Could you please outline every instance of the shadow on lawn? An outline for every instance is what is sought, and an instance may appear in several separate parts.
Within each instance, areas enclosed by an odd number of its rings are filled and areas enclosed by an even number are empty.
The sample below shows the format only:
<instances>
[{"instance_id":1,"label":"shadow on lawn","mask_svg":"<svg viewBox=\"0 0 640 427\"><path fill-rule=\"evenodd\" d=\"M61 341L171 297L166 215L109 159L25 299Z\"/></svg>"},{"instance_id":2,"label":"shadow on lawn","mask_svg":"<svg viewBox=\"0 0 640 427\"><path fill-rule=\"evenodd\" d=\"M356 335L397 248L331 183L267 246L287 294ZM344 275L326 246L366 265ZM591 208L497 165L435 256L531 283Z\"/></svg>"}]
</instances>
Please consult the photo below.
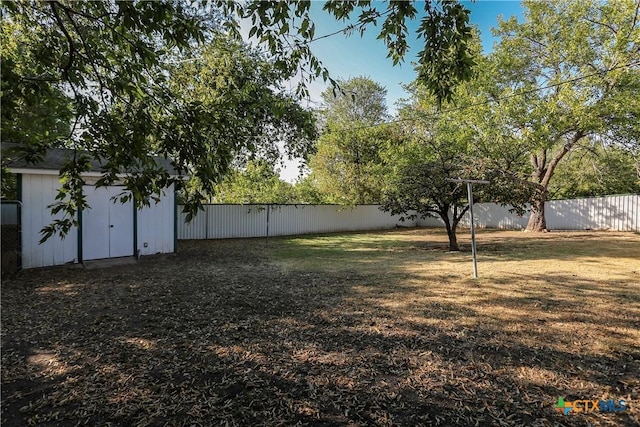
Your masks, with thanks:
<instances>
[{"instance_id":1,"label":"shadow on lawn","mask_svg":"<svg viewBox=\"0 0 640 427\"><path fill-rule=\"evenodd\" d=\"M500 232L484 230L477 234L477 250L486 257L502 256L507 255L516 259L537 260L562 260L586 257L592 258L609 257L614 253L617 258L628 258L635 261L640 255L640 248L636 239L628 239L629 233L610 233L610 239L603 240L603 233L552 232L543 234L533 234L523 233L522 238L501 237L495 236ZM471 245L462 245L465 248Z\"/></svg>"},{"instance_id":2,"label":"shadow on lawn","mask_svg":"<svg viewBox=\"0 0 640 427\"><path fill-rule=\"evenodd\" d=\"M390 283L389 276L374 278L354 272L284 272L269 264L259 250L248 249L245 242L197 242L177 255L144 260L137 265L90 271L57 269L29 272L3 286L2 311L2 425L50 424L177 425L277 425L309 424L314 425L633 425L639 420L636 408L624 414L582 414L566 418L551 408L560 395L567 400L605 397L638 399L639 350L634 346L597 351L582 328L596 332L592 338L600 341L603 328L619 327L621 312L583 309L579 300L543 290L521 290L522 297L513 295L517 285L470 284L454 289L424 282L424 277L402 272L402 266L391 267L402 279ZM601 299L606 295L597 284L569 277L563 279L565 289L594 292L584 298ZM630 312L625 327L638 328L638 310ZM629 287L626 297L638 298Z\"/></svg>"},{"instance_id":3,"label":"shadow on lawn","mask_svg":"<svg viewBox=\"0 0 640 427\"><path fill-rule=\"evenodd\" d=\"M358 272L370 267L376 268L392 266L393 274L412 262L423 262L427 264L443 260L449 263L470 263L471 246L469 237L464 233L459 233L460 252L449 252L446 236L434 234L432 230L417 229L404 232L420 239L396 239L392 231L385 233L357 233L346 237L329 235L272 238L268 251L292 263L299 263L312 270L327 270L327 264L343 270L350 266ZM478 234L477 245L480 269L486 261L495 263L529 261L548 261L552 262L573 261L597 268L600 259L611 258L622 260L628 259L631 264L640 258L640 245L631 233L606 233L606 240L601 233L557 232L542 234L519 233L511 232L505 237L503 231L483 230ZM640 268L629 279L640 282Z\"/></svg>"}]
</instances>

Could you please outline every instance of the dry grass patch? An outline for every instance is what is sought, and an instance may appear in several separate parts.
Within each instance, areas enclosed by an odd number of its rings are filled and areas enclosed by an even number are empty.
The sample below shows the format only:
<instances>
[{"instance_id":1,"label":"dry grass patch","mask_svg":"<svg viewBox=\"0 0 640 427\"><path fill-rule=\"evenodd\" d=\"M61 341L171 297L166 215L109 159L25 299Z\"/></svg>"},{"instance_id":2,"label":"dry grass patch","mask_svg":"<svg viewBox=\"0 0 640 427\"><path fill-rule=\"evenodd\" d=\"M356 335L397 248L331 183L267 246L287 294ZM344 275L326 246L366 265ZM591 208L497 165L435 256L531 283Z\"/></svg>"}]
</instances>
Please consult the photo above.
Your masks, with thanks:
<instances>
[{"instance_id":1,"label":"dry grass patch","mask_svg":"<svg viewBox=\"0 0 640 427\"><path fill-rule=\"evenodd\" d=\"M27 272L2 285L2 425L390 425L635 425L639 422L640 372L640 235L631 233L551 233L543 235L486 231L478 234L480 280L472 279L468 237L461 231L462 253L447 253L446 236L439 230L415 230L271 239L268 249L262 240L181 242L178 255L144 259L136 265L99 270L53 269ZM559 396L574 399L626 399L631 407L622 414L559 415L552 406Z\"/></svg>"}]
</instances>

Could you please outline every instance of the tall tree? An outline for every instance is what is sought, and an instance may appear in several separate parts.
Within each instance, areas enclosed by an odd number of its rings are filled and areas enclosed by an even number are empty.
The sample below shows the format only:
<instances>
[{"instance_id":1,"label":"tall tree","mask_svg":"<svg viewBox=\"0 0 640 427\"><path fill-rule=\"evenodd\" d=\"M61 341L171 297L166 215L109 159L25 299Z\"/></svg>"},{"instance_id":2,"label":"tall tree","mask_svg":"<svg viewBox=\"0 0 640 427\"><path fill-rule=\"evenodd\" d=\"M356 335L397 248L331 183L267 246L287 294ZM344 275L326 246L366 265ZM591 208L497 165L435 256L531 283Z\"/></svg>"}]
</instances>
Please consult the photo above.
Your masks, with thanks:
<instances>
[{"instance_id":1,"label":"tall tree","mask_svg":"<svg viewBox=\"0 0 640 427\"><path fill-rule=\"evenodd\" d=\"M23 1L2 3L2 39L19 55L12 55L3 48L2 55L3 90L5 85L12 89L2 92L2 104L10 107L2 112L2 128L3 142L11 142L17 151L14 155L36 162L50 147L68 147L78 149L78 155L61 170L63 185L59 194L61 202L54 208L55 212L65 211L66 217L46 230L45 237L55 232L66 233L74 222L77 211L87 206L82 191L82 173L89 166L89 157L105 161L103 184L113 180L120 171L137 171L129 183L138 203L148 202L148 197L170 182L169 174L158 167L152 156L150 135L155 135L158 113L173 99L164 86L167 76L167 65L173 57L189 50L193 44L203 42L214 21L206 18L195 9L173 2L115 2ZM32 121L21 119L35 105L46 114L35 114ZM68 131L42 132L53 119L61 122L53 128ZM155 147L158 154L163 153L159 147Z\"/></svg>"},{"instance_id":2,"label":"tall tree","mask_svg":"<svg viewBox=\"0 0 640 427\"><path fill-rule=\"evenodd\" d=\"M388 126L353 129L333 129L320 136L317 143L317 152L311 156L309 164L312 176L318 189L324 195L326 202L344 205L369 204L377 204L381 201L386 179L384 162L381 157L381 151L385 150L388 144L397 139L398 135L394 128Z\"/></svg>"},{"instance_id":3,"label":"tall tree","mask_svg":"<svg viewBox=\"0 0 640 427\"><path fill-rule=\"evenodd\" d=\"M215 32L218 25L214 16L179 2L42 2L2 3L8 24L3 26L3 37L16 45L15 52L26 52L25 56L2 54L3 74L9 75L11 91L3 93L3 105L46 105L61 96L67 109L51 115L63 121L66 112L68 133L57 132L49 138L32 138L32 130L45 128L46 121L16 122L15 115L4 114L19 108L3 109L2 133L34 161L49 148L59 146L75 148L79 152L62 171L64 183L60 191L60 203L53 208L54 212L65 212L67 216L44 229L45 237L57 232L64 234L74 224L76 211L87 206L82 191L82 173L89 165L89 158L99 159L103 165L103 176L98 185L108 185L117 179L120 172L129 171L125 184L138 205L148 203L150 196L169 184L182 185L184 181L158 166L154 156L170 157L177 172L197 178L206 192L222 178L238 156L271 153L277 141L284 141L291 153L301 154L314 132L311 114L305 111L280 89L285 75L261 55ZM191 215L197 211L202 194L190 194L185 201ZM32 93L45 95L36 99Z\"/></svg>"},{"instance_id":4,"label":"tall tree","mask_svg":"<svg viewBox=\"0 0 640 427\"><path fill-rule=\"evenodd\" d=\"M215 193L214 185L222 180L232 166L234 171L248 168L247 161L261 159L267 164L275 164L280 154L280 145L283 144L287 156L307 158L315 132L315 126L312 114L300 107L296 100L282 89L283 74L258 51L222 35L217 35L206 46L194 52L194 56L170 68L171 76L168 85L172 93L176 94L179 108L166 116L167 123L163 139L173 141L171 155L179 161L189 163L200 183L198 192L187 195L193 198L205 199Z\"/></svg>"},{"instance_id":5,"label":"tall tree","mask_svg":"<svg viewBox=\"0 0 640 427\"><path fill-rule=\"evenodd\" d=\"M238 203L242 204L259 203L284 204L297 202L297 196L294 186L280 179L278 171L268 161L262 160L254 160L247 163L246 167L241 170L235 170L226 176L222 182L215 187L215 193L212 199L213 203Z\"/></svg>"},{"instance_id":6,"label":"tall tree","mask_svg":"<svg viewBox=\"0 0 640 427\"><path fill-rule=\"evenodd\" d=\"M384 181L384 170L380 153L395 136L390 127L377 127L388 119L386 103L386 89L367 77L358 77L340 82L341 91L328 89L322 94L325 105L320 114L324 127L316 145L316 153L312 156L309 164L315 181L319 190L329 202L346 205L380 203Z\"/></svg>"},{"instance_id":7,"label":"tall tree","mask_svg":"<svg viewBox=\"0 0 640 427\"><path fill-rule=\"evenodd\" d=\"M387 121L389 117L386 103L387 89L366 76L359 76L344 80L337 80L341 90L330 88L324 91L321 95L324 105L320 113L326 127L333 128L344 128L358 126L373 126Z\"/></svg>"},{"instance_id":8,"label":"tall tree","mask_svg":"<svg viewBox=\"0 0 640 427\"><path fill-rule=\"evenodd\" d=\"M509 206L511 210L523 215L527 203L536 197L537 187L520 178L518 167L511 163L509 154L501 150L487 151L482 148L483 133L469 122L470 112L445 104L444 112L437 109L437 100L419 85L413 85L411 89L412 95L410 102L400 109L400 114L404 129L400 144L390 146L383 156L388 166L389 183L386 187L383 210L412 217L436 217L441 219L447 231L450 251L459 251L456 233L458 224L469 209L466 186L453 180L458 178L488 180L490 184L477 186L474 190L474 201L493 202ZM480 79L459 86L456 97L469 106L482 93L478 87L484 82Z\"/></svg>"},{"instance_id":9,"label":"tall tree","mask_svg":"<svg viewBox=\"0 0 640 427\"><path fill-rule=\"evenodd\" d=\"M193 48L208 42L223 23L237 30L237 21L228 16L247 18L252 22L251 32L269 52L275 68L284 80L302 71L304 77L298 95L305 94L304 83L318 77L331 80L328 72L311 52L310 43L316 39L315 27L309 16L310 2L232 2L220 0L203 5L167 0L150 2L132 1L73 2L66 0L35 1L23 0L1 4L3 44L15 44L17 55L2 53L3 92L2 139L18 144L24 156L35 162L49 147L73 147L79 152L62 171L64 183L60 193L61 203L53 210L66 212L66 218L49 231L64 233L69 230L78 210L87 206L82 193L82 172L88 167L90 157L104 162L104 174L98 185L108 185L122 171L134 171L125 183L138 204L148 203L150 196L169 184L181 185L181 181L156 165L153 155L172 157L177 171L198 176L202 183L215 181L224 175L238 146L234 141L214 146L200 142L198 131L212 129L204 124L210 112L195 103L181 102L180 93L168 81L174 63L191 58ZM467 49L469 34L468 11L456 1L426 2L418 34L425 42L425 49L419 56L419 75L440 99L448 99L455 84L469 78L473 60ZM407 21L419 15L413 1L376 4L368 1L344 2L327 1L323 8L337 19L343 20L357 14L356 22L345 31L362 31L377 22L382 22L380 37L389 49L389 55L395 63L401 61L407 50ZM296 115L287 99L273 107L274 115L283 117ZM69 128L67 135L57 133L34 137L48 127L47 120L57 121L55 129ZM187 201L191 212L198 208L199 194ZM253 113L250 108L240 108L237 115L244 119ZM44 114L55 103L55 114ZM221 129L234 129L228 122ZM245 150L252 150L259 145L248 145ZM250 119L249 129L256 123Z\"/></svg>"},{"instance_id":10,"label":"tall tree","mask_svg":"<svg viewBox=\"0 0 640 427\"><path fill-rule=\"evenodd\" d=\"M496 74L496 85L492 92L499 101L487 119L503 137L512 139L515 145L526 148L531 168L530 180L548 191L558 166L568 154L580 147L599 141L610 144L637 145L640 127L640 1L624 0L608 3L591 0L564 0L552 2L525 1L524 22L520 23L514 18L499 23L496 35L502 37L493 57ZM544 210L546 196L533 203L527 231L541 231L546 229Z\"/></svg>"}]
</instances>

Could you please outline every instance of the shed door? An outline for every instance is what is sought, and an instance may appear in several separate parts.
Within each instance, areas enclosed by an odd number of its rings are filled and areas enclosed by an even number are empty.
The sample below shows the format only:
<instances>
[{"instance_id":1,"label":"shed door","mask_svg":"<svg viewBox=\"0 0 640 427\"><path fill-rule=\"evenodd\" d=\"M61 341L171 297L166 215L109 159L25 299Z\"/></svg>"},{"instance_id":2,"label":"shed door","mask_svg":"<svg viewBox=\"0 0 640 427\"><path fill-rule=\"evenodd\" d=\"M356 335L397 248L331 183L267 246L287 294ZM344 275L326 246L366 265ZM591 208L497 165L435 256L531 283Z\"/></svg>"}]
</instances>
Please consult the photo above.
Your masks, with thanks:
<instances>
[{"instance_id":1,"label":"shed door","mask_svg":"<svg viewBox=\"0 0 640 427\"><path fill-rule=\"evenodd\" d=\"M113 198L122 193L124 187L103 187L85 186L84 190L88 204L92 208L82 211L82 231L83 259L87 260L128 256L133 255L134 237L134 225L133 202L129 201L123 204L119 200L114 203Z\"/></svg>"}]
</instances>

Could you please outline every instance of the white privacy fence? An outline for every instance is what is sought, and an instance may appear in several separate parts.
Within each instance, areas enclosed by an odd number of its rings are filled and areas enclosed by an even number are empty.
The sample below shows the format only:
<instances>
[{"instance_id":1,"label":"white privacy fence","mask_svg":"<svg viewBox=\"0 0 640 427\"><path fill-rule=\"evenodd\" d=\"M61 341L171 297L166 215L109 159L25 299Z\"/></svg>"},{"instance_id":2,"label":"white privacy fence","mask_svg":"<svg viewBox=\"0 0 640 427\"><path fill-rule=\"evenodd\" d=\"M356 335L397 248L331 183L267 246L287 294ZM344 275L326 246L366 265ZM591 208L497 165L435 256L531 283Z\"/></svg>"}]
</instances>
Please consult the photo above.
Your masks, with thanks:
<instances>
[{"instance_id":1,"label":"white privacy fence","mask_svg":"<svg viewBox=\"0 0 640 427\"><path fill-rule=\"evenodd\" d=\"M547 223L553 224L553 229L603 229L619 231L635 231L640 232L640 195L628 195L624 196L612 196L593 198L555 201L550 202L548 208L544 210L547 215Z\"/></svg>"},{"instance_id":2,"label":"white privacy fence","mask_svg":"<svg viewBox=\"0 0 640 427\"><path fill-rule=\"evenodd\" d=\"M548 201L545 205L545 214L548 230L600 230L623 231L640 231L640 195L620 195L577 199ZM474 205L475 223L477 227L505 229L525 229L529 218L528 213L521 217L509 212L508 208L491 203L479 203ZM460 223L464 226L470 226L468 213ZM422 225L420 221L417 225Z\"/></svg>"},{"instance_id":3,"label":"white privacy fence","mask_svg":"<svg viewBox=\"0 0 640 427\"><path fill-rule=\"evenodd\" d=\"M416 226L416 221L401 221L399 216L393 216L380 210L377 205L360 205L352 208L333 205L205 205L205 211L200 213L189 223L185 223L186 214L179 212L178 225L178 239L212 239L274 236L381 229L389 229L398 226Z\"/></svg>"},{"instance_id":4,"label":"white privacy fence","mask_svg":"<svg viewBox=\"0 0 640 427\"><path fill-rule=\"evenodd\" d=\"M400 216L394 216L382 211L375 205L360 205L352 208L333 205L205 205L205 211L200 213L189 223L185 222L186 214L180 212L177 223L178 229L178 239L208 239L258 237L383 229L398 227L427 226L437 227L444 226L440 219L432 218L400 221ZM640 195L624 195L547 202L545 210L548 228L558 230L595 230L640 231ZM527 225L528 214L523 217L510 213L507 208L490 203L479 203L474 205L476 227L511 229L523 229ZM468 213L460 225L469 226Z\"/></svg>"}]
</instances>

